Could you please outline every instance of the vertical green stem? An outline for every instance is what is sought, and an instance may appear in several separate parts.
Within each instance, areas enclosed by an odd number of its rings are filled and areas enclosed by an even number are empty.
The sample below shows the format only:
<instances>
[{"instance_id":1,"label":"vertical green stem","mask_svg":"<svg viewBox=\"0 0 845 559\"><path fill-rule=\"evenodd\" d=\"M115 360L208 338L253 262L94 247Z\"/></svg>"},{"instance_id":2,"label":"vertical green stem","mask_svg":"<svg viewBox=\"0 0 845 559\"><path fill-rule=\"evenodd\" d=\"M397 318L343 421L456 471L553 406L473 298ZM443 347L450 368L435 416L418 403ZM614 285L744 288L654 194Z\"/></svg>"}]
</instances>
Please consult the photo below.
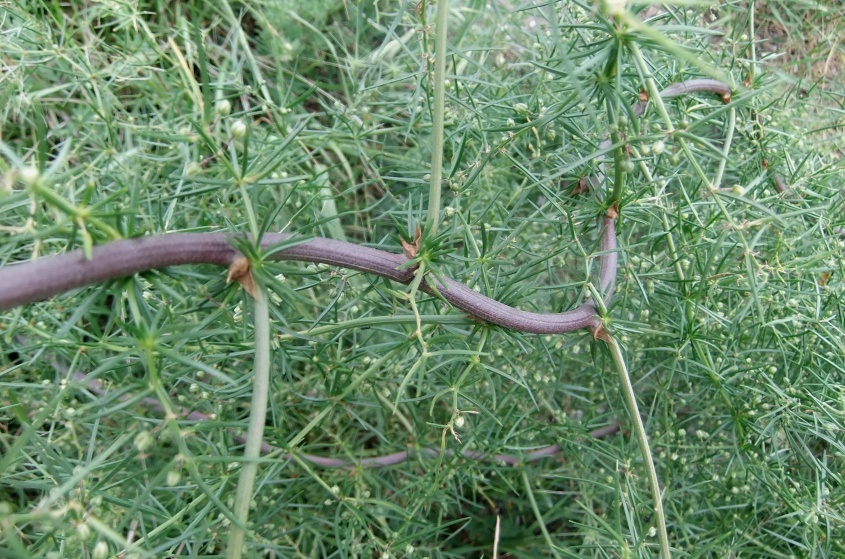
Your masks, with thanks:
<instances>
[{"instance_id":1,"label":"vertical green stem","mask_svg":"<svg viewBox=\"0 0 845 559\"><path fill-rule=\"evenodd\" d=\"M631 42L629 46L632 57L640 72L643 78L650 97L666 126L666 133L671 134L675 129L667 109L660 95L660 91L647 64L646 64L641 51L636 43Z\"/></svg>"},{"instance_id":2,"label":"vertical green stem","mask_svg":"<svg viewBox=\"0 0 845 559\"><path fill-rule=\"evenodd\" d=\"M612 336L607 335L605 339L611 352L614 364L619 374L624 396L634 425L637 438L646 467L652 492L657 522L658 535L663 559L670 559L671 555L662 501L662 497L658 479L644 425L641 418L630 376L625 363L620 346Z\"/></svg>"},{"instance_id":3,"label":"vertical green stem","mask_svg":"<svg viewBox=\"0 0 845 559\"><path fill-rule=\"evenodd\" d=\"M438 0L436 16L435 60L434 91L431 174L427 219L426 223L428 237L431 238L437 231L440 215L442 170L443 162L444 128L445 96L445 74L447 31L448 0Z\"/></svg>"},{"instance_id":4,"label":"vertical green stem","mask_svg":"<svg viewBox=\"0 0 845 559\"><path fill-rule=\"evenodd\" d=\"M620 204L622 196L624 183L623 160L623 146L619 145L621 138L618 129L618 120L617 113L612 106L612 102L609 98L607 102L608 115L613 126L610 133L610 137L613 144L617 146L613 151L614 179L610 198L608 201L608 206L612 206Z\"/></svg>"},{"instance_id":5,"label":"vertical green stem","mask_svg":"<svg viewBox=\"0 0 845 559\"><path fill-rule=\"evenodd\" d=\"M749 41L751 50L750 61L750 70L749 83L753 80L756 75L757 58L756 53L756 41L752 38L756 38L756 26L755 22L756 2L752 1L749 7L749 31L748 36L753 39Z\"/></svg>"},{"instance_id":6,"label":"vertical green stem","mask_svg":"<svg viewBox=\"0 0 845 559\"><path fill-rule=\"evenodd\" d=\"M548 531L546 527L546 522L540 513L538 506L531 487L530 480L525 469L523 469L521 473L524 486L530 501L531 505L533 511L539 527L543 535L547 545L552 553L559 559L560 557Z\"/></svg>"},{"instance_id":7,"label":"vertical green stem","mask_svg":"<svg viewBox=\"0 0 845 559\"><path fill-rule=\"evenodd\" d=\"M243 461L233 509L237 522L231 524L226 559L240 559L243 551L248 513L258 466L265 422L269 390L270 346L269 312L267 300L262 285L256 285L254 304L254 320L255 352L253 386L253 391L250 412L250 419L246 439Z\"/></svg>"},{"instance_id":8,"label":"vertical green stem","mask_svg":"<svg viewBox=\"0 0 845 559\"><path fill-rule=\"evenodd\" d=\"M717 186L707 176L692 153L686 141L681 136L675 136L676 141L686 156L690 164L709 192L713 194L716 203L726 220L736 232L740 242L747 253L751 253L751 249L744 235L727 209L718 195ZM652 101L653 101L667 128L666 132L670 133L675 130L656 83L647 66L638 45L632 42L630 48L633 59L644 79ZM734 130L729 130L730 140Z\"/></svg>"},{"instance_id":9,"label":"vertical green stem","mask_svg":"<svg viewBox=\"0 0 845 559\"><path fill-rule=\"evenodd\" d=\"M252 52L249 42L238 20L229 4L229 0L221 0L220 4L224 16L227 20L232 30L236 32L238 42L242 49L245 57L259 89L268 108L273 106L273 99L267 86L267 82L263 77L260 67ZM249 6L249 2L245 5Z\"/></svg>"},{"instance_id":10,"label":"vertical green stem","mask_svg":"<svg viewBox=\"0 0 845 559\"><path fill-rule=\"evenodd\" d=\"M726 134L722 152L722 157L719 162L716 174L713 181L713 188L718 189L721 185L724 173L732 145L733 137L736 125L736 112L735 107L731 106L729 110L728 128Z\"/></svg>"}]
</instances>

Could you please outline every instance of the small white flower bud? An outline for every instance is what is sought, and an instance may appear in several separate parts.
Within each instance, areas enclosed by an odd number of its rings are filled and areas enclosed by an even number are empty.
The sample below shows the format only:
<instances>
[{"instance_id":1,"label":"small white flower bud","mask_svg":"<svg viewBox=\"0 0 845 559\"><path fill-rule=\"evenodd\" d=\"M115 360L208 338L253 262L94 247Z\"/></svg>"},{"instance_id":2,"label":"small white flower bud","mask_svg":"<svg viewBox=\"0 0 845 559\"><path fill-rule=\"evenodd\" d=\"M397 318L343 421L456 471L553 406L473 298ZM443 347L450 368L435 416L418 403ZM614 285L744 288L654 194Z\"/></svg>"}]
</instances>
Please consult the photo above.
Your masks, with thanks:
<instances>
[{"instance_id":1,"label":"small white flower bud","mask_svg":"<svg viewBox=\"0 0 845 559\"><path fill-rule=\"evenodd\" d=\"M221 99L216 103L215 108L216 113L220 116L228 116L231 112L232 106L230 101L226 99Z\"/></svg>"},{"instance_id":2,"label":"small white flower bud","mask_svg":"<svg viewBox=\"0 0 845 559\"><path fill-rule=\"evenodd\" d=\"M659 141L654 142L651 147L651 151L656 155L659 155L663 153L665 149L665 143L662 141L657 140Z\"/></svg>"},{"instance_id":3,"label":"small white flower bud","mask_svg":"<svg viewBox=\"0 0 845 559\"><path fill-rule=\"evenodd\" d=\"M143 452L151 446L154 440L152 435L149 431L145 430L138 433L134 438L133 443L136 448L139 452Z\"/></svg>"},{"instance_id":4,"label":"small white flower bud","mask_svg":"<svg viewBox=\"0 0 845 559\"><path fill-rule=\"evenodd\" d=\"M20 179L23 184L30 187L35 185L39 181L41 177L40 171L36 168L31 166L27 166L20 169L19 174Z\"/></svg>"},{"instance_id":5,"label":"small white flower bud","mask_svg":"<svg viewBox=\"0 0 845 559\"><path fill-rule=\"evenodd\" d=\"M231 133L234 138L244 138L247 133L247 125L241 120L237 120L231 124Z\"/></svg>"},{"instance_id":6,"label":"small white flower bud","mask_svg":"<svg viewBox=\"0 0 845 559\"><path fill-rule=\"evenodd\" d=\"M92 559L107 559L109 551L107 543L103 541L99 541L95 546L92 553Z\"/></svg>"}]
</instances>

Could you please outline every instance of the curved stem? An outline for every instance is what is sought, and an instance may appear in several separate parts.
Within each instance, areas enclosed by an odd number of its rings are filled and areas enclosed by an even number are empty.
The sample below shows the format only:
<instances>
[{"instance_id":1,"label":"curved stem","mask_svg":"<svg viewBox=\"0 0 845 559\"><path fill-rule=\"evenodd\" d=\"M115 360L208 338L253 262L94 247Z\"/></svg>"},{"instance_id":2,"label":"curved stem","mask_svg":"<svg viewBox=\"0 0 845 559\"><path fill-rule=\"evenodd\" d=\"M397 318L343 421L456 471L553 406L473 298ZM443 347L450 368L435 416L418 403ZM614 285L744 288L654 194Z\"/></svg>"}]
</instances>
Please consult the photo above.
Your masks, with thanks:
<instances>
[{"instance_id":1,"label":"curved stem","mask_svg":"<svg viewBox=\"0 0 845 559\"><path fill-rule=\"evenodd\" d=\"M415 457L451 457L457 454L469 460L500 462L514 467L561 454L565 449L558 445L548 445L519 455L507 454L494 454L472 450L455 451L449 448L442 453L437 449L425 447L405 450L385 455L354 459L347 459L313 455L292 451L276 454L276 460L303 460L315 465L328 468L378 468L401 464ZM164 413L170 420L180 418L197 422L210 421L210 415L198 411L171 405L167 392L160 388L154 391L159 398L142 397L132 394L126 394L119 397L122 403L136 398L140 404L152 410ZM73 380L82 384L92 393L101 396L108 394L109 390L98 378L89 378L83 373L76 372L70 376ZM591 438L596 439L605 438L620 431L620 423L614 422L605 426L591 430L586 434ZM261 454L281 453L281 449L265 442L261 442ZM54 367L66 374L69 368L58 363L53 363ZM367 371L377 371L384 360L380 359ZM243 435L236 434L234 439L243 444L247 438ZM301 433L291 442L291 446L298 444L304 435ZM186 457L190 456L187 450L180 447L180 450ZM177 435L179 427L174 425Z\"/></svg>"},{"instance_id":2,"label":"curved stem","mask_svg":"<svg viewBox=\"0 0 845 559\"><path fill-rule=\"evenodd\" d=\"M231 244L237 237L223 233L179 233L117 241L94 247L89 259L80 250L0 268L0 311L37 301L77 288L146 271L175 265L204 263L228 266L241 255ZM536 313L519 310L484 296L464 284L444 277L433 286L422 280L418 290L440 297L482 321L529 333L556 334L596 328L601 324L592 301L587 301L576 309L562 313ZM412 268L402 267L407 261L403 256L359 245L324 238L300 239L288 234L264 234L261 245L271 259L316 262L374 274L405 284L411 283L416 277ZM617 270L615 218L604 216L600 248L599 284L605 293L611 293Z\"/></svg>"}]
</instances>

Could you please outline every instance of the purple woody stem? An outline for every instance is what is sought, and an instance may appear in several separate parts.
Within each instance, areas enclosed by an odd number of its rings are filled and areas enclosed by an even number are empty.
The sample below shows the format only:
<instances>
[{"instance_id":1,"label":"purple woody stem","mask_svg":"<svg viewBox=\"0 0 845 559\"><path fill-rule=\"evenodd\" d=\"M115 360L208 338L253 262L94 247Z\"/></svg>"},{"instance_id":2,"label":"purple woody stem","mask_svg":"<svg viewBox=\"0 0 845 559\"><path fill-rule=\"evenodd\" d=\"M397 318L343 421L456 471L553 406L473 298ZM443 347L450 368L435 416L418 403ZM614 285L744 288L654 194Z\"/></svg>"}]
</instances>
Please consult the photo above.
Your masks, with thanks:
<instances>
[{"instance_id":1,"label":"purple woody stem","mask_svg":"<svg viewBox=\"0 0 845 559\"><path fill-rule=\"evenodd\" d=\"M449 457L459 455L471 460L500 462L510 466L515 466L560 454L563 449L557 445L551 445L528 452L521 456L505 454L493 454L470 450L456 451L449 449L442 451L432 448L409 449L385 455L351 460L301 453L296 453L296 457L321 467L334 468L361 467L366 468L377 468L398 465L411 459L415 456L436 458L442 455ZM77 373L72 376L75 381L83 383L91 393L101 396L107 394L108 390L99 379L87 378L83 373ZM210 420L209 414L183 408L173 410L182 418L199 422ZM619 428L619 423L613 423L607 426L590 431L589 436L593 438L602 438L617 432ZM150 409L163 413L165 409L159 401L154 398L145 397L139 401ZM264 442L261 447L262 454L270 454L280 452L279 448ZM292 460L295 456L286 452L280 457L285 460ZM234 437L239 442L244 443L244 436L239 434ZM132 395L125 395L118 398L122 401L130 399Z\"/></svg>"},{"instance_id":2,"label":"purple woody stem","mask_svg":"<svg viewBox=\"0 0 845 559\"><path fill-rule=\"evenodd\" d=\"M213 264L228 266L241 255L232 245L233 236L223 233L176 233L116 241L95 247L90 260L86 259L81 250L0 268L0 311L41 300L81 287L154 269L183 264ZM438 291L447 301L476 318L511 329L540 334L560 334L585 328L596 329L601 323L593 303L588 302L573 310L562 313L536 313L519 310L484 296L447 277L437 284ZM327 264L373 274L406 284L414 280L414 269L400 267L407 261L403 256L372 248L324 238L313 238L272 253L271 259L304 261ZM608 297L615 280L617 264L614 218L604 217L602 230L599 283ZM268 249L292 238L290 234L267 234L262 239L262 247ZM435 291L423 281L419 289L430 294Z\"/></svg>"}]
</instances>

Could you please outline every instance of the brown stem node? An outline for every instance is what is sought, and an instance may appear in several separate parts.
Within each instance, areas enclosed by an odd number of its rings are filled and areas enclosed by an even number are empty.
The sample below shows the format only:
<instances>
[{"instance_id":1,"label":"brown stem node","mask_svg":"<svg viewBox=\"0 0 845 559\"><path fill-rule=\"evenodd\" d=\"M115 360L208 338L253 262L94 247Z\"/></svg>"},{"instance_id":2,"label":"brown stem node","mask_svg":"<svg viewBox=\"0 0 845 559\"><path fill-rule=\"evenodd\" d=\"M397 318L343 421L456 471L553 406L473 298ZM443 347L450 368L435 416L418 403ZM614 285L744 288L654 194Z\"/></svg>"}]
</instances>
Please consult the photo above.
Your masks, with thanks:
<instances>
[{"instance_id":1,"label":"brown stem node","mask_svg":"<svg viewBox=\"0 0 845 559\"><path fill-rule=\"evenodd\" d=\"M230 265L228 269L227 284L234 280L241 284L250 296L256 298L256 285L251 270L251 265L247 258L242 256L235 259Z\"/></svg>"}]
</instances>

